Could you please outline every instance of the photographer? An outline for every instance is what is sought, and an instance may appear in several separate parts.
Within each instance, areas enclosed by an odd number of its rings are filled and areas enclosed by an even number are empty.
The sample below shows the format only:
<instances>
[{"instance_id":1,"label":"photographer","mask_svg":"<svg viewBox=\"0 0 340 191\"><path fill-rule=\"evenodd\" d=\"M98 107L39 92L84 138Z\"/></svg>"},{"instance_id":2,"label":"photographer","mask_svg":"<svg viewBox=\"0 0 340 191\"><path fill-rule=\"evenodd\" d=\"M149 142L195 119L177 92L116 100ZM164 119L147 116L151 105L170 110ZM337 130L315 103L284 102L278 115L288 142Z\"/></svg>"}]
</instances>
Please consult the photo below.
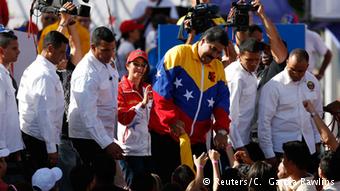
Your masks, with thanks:
<instances>
[{"instance_id":1,"label":"photographer","mask_svg":"<svg viewBox=\"0 0 340 191\"><path fill-rule=\"evenodd\" d=\"M60 62L57 66L58 69L57 72L62 83L64 94L65 109L63 119L62 129L61 136L61 141L59 147L59 160L57 166L61 168L64 174L60 182L60 190L70 190L71 188L69 178L71 169L75 166L79 158L74 149L68 135L68 123L66 118L70 101L70 84L71 76L75 67L82 58L81 47L79 36L75 23L74 17L68 13L75 9L75 5L70 2L68 2L63 5L64 11L60 12L61 19L59 23L58 31L64 34L67 33L69 34L69 41L70 53L67 60Z\"/></svg>"},{"instance_id":2,"label":"photographer","mask_svg":"<svg viewBox=\"0 0 340 191\"><path fill-rule=\"evenodd\" d=\"M90 47L90 34L88 29L83 26L78 22L75 22L75 27L79 35L80 40L81 44L81 52L82 56L86 54L89 51ZM40 39L38 43L38 53L41 53L42 50L43 40L46 34L50 32L51 31L57 30L60 24L61 18L62 17L59 17L57 22L54 23L48 26L42 31ZM70 35L69 34L67 30L64 34L68 39Z\"/></svg>"},{"instance_id":3,"label":"photographer","mask_svg":"<svg viewBox=\"0 0 340 191\"><path fill-rule=\"evenodd\" d=\"M285 45L281 39L279 34L275 26L266 15L265 12L264 7L260 2L260 0L254 0L250 2L252 3L251 4L254 9L257 8L256 11L257 15L260 17L265 29L267 37L269 38L270 52L267 53L271 53L273 60L277 63L283 63L286 59L288 55L287 49ZM238 46L241 42L250 37L256 38L258 41L262 41L262 32L258 30L254 30L254 31L248 33L245 31L237 31L236 36L236 42ZM238 2L240 3L244 3L244 1L242 0Z\"/></svg>"},{"instance_id":4,"label":"photographer","mask_svg":"<svg viewBox=\"0 0 340 191\"><path fill-rule=\"evenodd\" d=\"M197 4L197 0L192 0L191 2L192 6L191 11L185 16L184 16L177 21L177 25L181 25L178 37L180 40L184 40L181 33L183 33L181 28L183 27L188 33L188 37L185 42L185 44L192 44L195 36L196 35L201 33L207 29L213 26L224 25L226 24L224 19L218 14L219 11L217 5L209 4L210 0L199 0L200 4ZM235 50L231 41L228 41L228 44L223 51L223 56L219 57L224 67L225 67L232 62L236 60L237 55Z\"/></svg>"}]
</instances>

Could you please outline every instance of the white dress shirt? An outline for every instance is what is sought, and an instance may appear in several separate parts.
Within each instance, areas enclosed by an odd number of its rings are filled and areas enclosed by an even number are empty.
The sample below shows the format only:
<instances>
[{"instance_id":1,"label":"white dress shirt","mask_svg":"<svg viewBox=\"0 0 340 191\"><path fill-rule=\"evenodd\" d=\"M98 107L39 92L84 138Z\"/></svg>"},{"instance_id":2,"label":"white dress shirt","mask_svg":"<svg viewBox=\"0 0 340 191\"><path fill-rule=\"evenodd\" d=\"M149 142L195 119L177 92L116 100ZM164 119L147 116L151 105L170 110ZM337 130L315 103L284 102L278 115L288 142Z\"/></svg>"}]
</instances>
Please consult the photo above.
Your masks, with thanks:
<instances>
[{"instance_id":1,"label":"white dress shirt","mask_svg":"<svg viewBox=\"0 0 340 191\"><path fill-rule=\"evenodd\" d=\"M230 116L231 120L230 137L232 144L234 148L239 148L250 143L250 134L251 128L250 124L254 114L255 108L256 97L257 87L257 80L255 75L247 71L242 67L241 63L237 60L225 68L225 73L227 80L228 86L230 93Z\"/></svg>"},{"instance_id":2,"label":"white dress shirt","mask_svg":"<svg viewBox=\"0 0 340 191\"><path fill-rule=\"evenodd\" d=\"M24 71L20 84L17 97L19 102L19 116L21 131L46 143L46 148L48 153L52 153L57 152L56 144L60 144L60 135L64 110L64 95L62 85L58 75L56 73L56 66L46 59L45 57L38 55L35 61Z\"/></svg>"},{"instance_id":3,"label":"white dress shirt","mask_svg":"<svg viewBox=\"0 0 340 191\"><path fill-rule=\"evenodd\" d=\"M308 177L301 178L300 180L296 181L294 180L290 177L282 179L277 180L277 182L274 182L274 180L271 182L277 184L278 187L277 188L278 191L317 191L316 188L316 184L317 183L313 184L314 177L310 173Z\"/></svg>"},{"instance_id":4,"label":"white dress shirt","mask_svg":"<svg viewBox=\"0 0 340 191\"><path fill-rule=\"evenodd\" d=\"M68 115L69 125L69 136L73 138L78 138L95 140L99 145L103 149L114 141L114 130L117 111L117 85L114 79L113 75L117 75L116 74L110 64L104 64L97 59L90 50L78 64L73 72L71 80L71 91L69 111Z\"/></svg>"},{"instance_id":5,"label":"white dress shirt","mask_svg":"<svg viewBox=\"0 0 340 191\"><path fill-rule=\"evenodd\" d=\"M23 149L23 143L19 124L19 120L16 100L15 99L15 90L13 86L9 71L5 68L3 64L0 64L0 149L6 148L12 153Z\"/></svg>"},{"instance_id":6,"label":"white dress shirt","mask_svg":"<svg viewBox=\"0 0 340 191\"><path fill-rule=\"evenodd\" d=\"M292 81L286 69L269 81L263 88L261 92L259 104L259 122L258 133L260 146L264 153L266 158L270 158L275 156L274 152L283 153L282 145L286 142L291 141L300 141L304 138L311 154L312 154L316 151L315 146L316 143L320 142L320 136L310 115L305 109L303 105L303 101L309 99L313 104L318 114L322 114L322 107L319 83L312 73L306 72L301 80L297 82Z\"/></svg>"},{"instance_id":7,"label":"white dress shirt","mask_svg":"<svg viewBox=\"0 0 340 191\"><path fill-rule=\"evenodd\" d=\"M328 184L323 187L323 191L339 191L340 189L340 181L335 181L331 182L330 180L329 184Z\"/></svg>"},{"instance_id":8,"label":"white dress shirt","mask_svg":"<svg viewBox=\"0 0 340 191\"><path fill-rule=\"evenodd\" d=\"M309 62L308 71L312 73L313 71L317 66L317 62L321 57L323 61L323 59L328 49L325 43L322 39L319 34L315 32L308 29L306 29L305 40L305 48L309 55Z\"/></svg>"}]
</instances>

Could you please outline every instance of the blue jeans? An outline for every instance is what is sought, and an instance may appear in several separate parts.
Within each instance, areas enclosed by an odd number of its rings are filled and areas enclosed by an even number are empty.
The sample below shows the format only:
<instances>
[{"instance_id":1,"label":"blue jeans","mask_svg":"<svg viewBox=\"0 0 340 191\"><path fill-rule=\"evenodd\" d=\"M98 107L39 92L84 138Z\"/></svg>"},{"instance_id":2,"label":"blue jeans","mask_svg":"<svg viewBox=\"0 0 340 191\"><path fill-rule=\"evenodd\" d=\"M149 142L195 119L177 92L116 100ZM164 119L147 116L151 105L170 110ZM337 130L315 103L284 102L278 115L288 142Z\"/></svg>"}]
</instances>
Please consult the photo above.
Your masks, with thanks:
<instances>
[{"instance_id":1,"label":"blue jeans","mask_svg":"<svg viewBox=\"0 0 340 191\"><path fill-rule=\"evenodd\" d=\"M149 156L125 156L125 158L124 160L120 160L119 163L122 169L124 176L126 182L128 186L131 186L132 183L134 178L140 174L145 173L151 173L151 157Z\"/></svg>"}]
</instances>

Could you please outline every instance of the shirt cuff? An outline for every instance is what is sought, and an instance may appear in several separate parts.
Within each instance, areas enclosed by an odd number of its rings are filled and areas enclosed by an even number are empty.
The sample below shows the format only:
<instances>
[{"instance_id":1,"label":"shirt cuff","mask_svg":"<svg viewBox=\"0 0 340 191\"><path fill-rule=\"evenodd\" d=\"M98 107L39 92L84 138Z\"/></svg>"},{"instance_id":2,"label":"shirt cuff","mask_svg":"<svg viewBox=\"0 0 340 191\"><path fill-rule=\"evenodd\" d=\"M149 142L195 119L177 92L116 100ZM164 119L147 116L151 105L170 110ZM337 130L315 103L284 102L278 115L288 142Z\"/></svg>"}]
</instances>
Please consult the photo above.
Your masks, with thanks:
<instances>
[{"instance_id":1,"label":"shirt cuff","mask_svg":"<svg viewBox=\"0 0 340 191\"><path fill-rule=\"evenodd\" d=\"M139 113L145 109L145 108L140 107L142 106L142 103L140 102L132 108L136 109L135 110L137 114L138 111Z\"/></svg>"},{"instance_id":2,"label":"shirt cuff","mask_svg":"<svg viewBox=\"0 0 340 191\"><path fill-rule=\"evenodd\" d=\"M47 143L46 141L46 145L47 153L56 153L57 152L57 148L55 143Z\"/></svg>"},{"instance_id":3,"label":"shirt cuff","mask_svg":"<svg viewBox=\"0 0 340 191\"><path fill-rule=\"evenodd\" d=\"M104 149L113 142L113 139L111 138L107 135L106 135L100 140L99 141L101 142L98 143L102 149Z\"/></svg>"},{"instance_id":4,"label":"shirt cuff","mask_svg":"<svg viewBox=\"0 0 340 191\"><path fill-rule=\"evenodd\" d=\"M275 157L275 154L273 150L271 149L264 149L263 151L266 159L272 158Z\"/></svg>"}]
</instances>

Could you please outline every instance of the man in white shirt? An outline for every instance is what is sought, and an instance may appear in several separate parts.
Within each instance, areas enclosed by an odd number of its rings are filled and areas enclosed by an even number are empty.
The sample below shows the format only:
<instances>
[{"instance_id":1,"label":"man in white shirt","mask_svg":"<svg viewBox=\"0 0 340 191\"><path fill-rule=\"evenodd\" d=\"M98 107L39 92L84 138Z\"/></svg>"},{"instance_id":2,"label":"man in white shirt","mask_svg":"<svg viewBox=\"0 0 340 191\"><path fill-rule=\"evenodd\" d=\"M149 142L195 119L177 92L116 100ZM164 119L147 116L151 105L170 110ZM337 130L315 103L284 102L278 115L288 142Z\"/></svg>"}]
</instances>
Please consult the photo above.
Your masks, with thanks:
<instances>
[{"instance_id":1,"label":"man in white shirt","mask_svg":"<svg viewBox=\"0 0 340 191\"><path fill-rule=\"evenodd\" d=\"M62 86L59 78L56 72L56 65L61 61L66 58L66 47L68 43L68 39L62 34L56 31L52 31L45 36L43 46L43 51L29 67L27 67L22 76L17 96L19 104L19 119L24 141L27 151L31 155L32 168L35 170L39 168L56 165L58 158L58 153L57 146L60 142L60 135L64 110L64 95Z\"/></svg>"},{"instance_id":2,"label":"man in white shirt","mask_svg":"<svg viewBox=\"0 0 340 191\"><path fill-rule=\"evenodd\" d=\"M111 59L115 51L116 46L114 34L107 27L98 27L93 32L91 41L91 49L78 64L72 75L71 82L71 92L68 116L69 124L69 135L82 160L84 163L95 167L97 159L104 155L108 155L115 159L122 159L123 150L114 142L114 131L117 112L117 91L114 87L116 83L113 80L114 71L110 64Z\"/></svg>"},{"instance_id":3,"label":"man in white shirt","mask_svg":"<svg viewBox=\"0 0 340 191\"><path fill-rule=\"evenodd\" d=\"M307 99L311 100L316 107L316 110L320 115L322 111L321 95L318 80L311 73L307 72L309 55L304 49L294 49L290 54L287 62L287 66L282 72L278 74L265 84L261 92L259 104L259 122L258 133L260 146L269 162L274 164L278 163L275 156L282 156L283 151L282 148L283 143L290 141L305 141L311 154L315 153L317 148L316 144L320 142L320 135L317 130L314 123L311 118L309 113L304 110L303 101Z\"/></svg>"},{"instance_id":4,"label":"man in white shirt","mask_svg":"<svg viewBox=\"0 0 340 191\"><path fill-rule=\"evenodd\" d=\"M240 148L250 143L250 130L251 132L250 124L254 114L255 108L256 97L257 87L257 79L254 73L257 68L260 61L261 55L261 51L262 47L260 42L253 38L248 38L240 44L239 48L240 52L238 60L232 63L225 68L225 73L230 93L230 115L231 119L230 138L234 149Z\"/></svg>"},{"instance_id":5,"label":"man in white shirt","mask_svg":"<svg viewBox=\"0 0 340 191\"><path fill-rule=\"evenodd\" d=\"M309 63L308 71L315 74L316 77L319 81L323 76L325 71L332 58L332 54L330 50L327 47L322 39L319 34L306 28L305 37L305 42L306 48L305 48L309 55L310 56ZM317 62L319 58L323 58L321 59L322 61L321 65L318 70L317 68Z\"/></svg>"},{"instance_id":6,"label":"man in white shirt","mask_svg":"<svg viewBox=\"0 0 340 191\"><path fill-rule=\"evenodd\" d=\"M0 28L0 149L4 148L8 148L10 153L18 153L15 155L19 156L19 153L17 151L23 150L23 143L20 130L18 113L16 100L15 97L15 90L13 86L9 71L8 70L10 63L16 62L19 54L20 54L18 42L17 38L13 32L5 29L6 28Z\"/></svg>"}]
</instances>

